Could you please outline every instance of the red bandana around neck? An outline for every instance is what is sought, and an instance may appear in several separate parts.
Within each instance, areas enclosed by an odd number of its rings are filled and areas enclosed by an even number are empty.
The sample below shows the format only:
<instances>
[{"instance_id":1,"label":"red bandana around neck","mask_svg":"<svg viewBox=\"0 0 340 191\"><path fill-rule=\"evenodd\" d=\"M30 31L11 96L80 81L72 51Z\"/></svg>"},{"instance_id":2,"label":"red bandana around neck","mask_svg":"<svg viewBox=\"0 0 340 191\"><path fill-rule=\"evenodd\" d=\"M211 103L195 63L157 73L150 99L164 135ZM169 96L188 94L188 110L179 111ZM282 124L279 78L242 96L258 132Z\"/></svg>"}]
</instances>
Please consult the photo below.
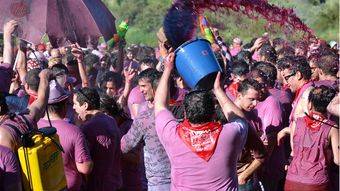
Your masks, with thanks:
<instances>
[{"instance_id":1,"label":"red bandana around neck","mask_svg":"<svg viewBox=\"0 0 340 191\"><path fill-rule=\"evenodd\" d=\"M29 98L28 105L30 105L36 100L38 95L36 95L38 94L32 91L28 91Z\"/></svg>"},{"instance_id":2,"label":"red bandana around neck","mask_svg":"<svg viewBox=\"0 0 340 191\"><path fill-rule=\"evenodd\" d=\"M307 128L308 128L313 132L319 131L320 128L326 118L323 116L319 114L312 112L308 115L310 116L305 116L304 118Z\"/></svg>"},{"instance_id":3,"label":"red bandana around neck","mask_svg":"<svg viewBox=\"0 0 340 191\"><path fill-rule=\"evenodd\" d=\"M232 82L228 87L228 89L232 95L236 97L236 95L238 91L239 83L237 82Z\"/></svg>"},{"instance_id":4,"label":"red bandana around neck","mask_svg":"<svg viewBox=\"0 0 340 191\"><path fill-rule=\"evenodd\" d=\"M304 93L300 91L304 88L305 84L306 86L309 82L308 80L306 83L301 86L301 87L296 90L294 97L293 104L296 100L297 102L297 100L300 96L300 93Z\"/></svg>"},{"instance_id":5,"label":"red bandana around neck","mask_svg":"<svg viewBox=\"0 0 340 191\"><path fill-rule=\"evenodd\" d=\"M209 161L211 157L214 153L216 146L220 133L222 130L222 126L220 123L214 122L210 122L207 124L201 126L193 127L191 125L187 119L180 123L177 127L178 133L183 142L195 153L201 158L205 160L205 161Z\"/></svg>"}]
</instances>

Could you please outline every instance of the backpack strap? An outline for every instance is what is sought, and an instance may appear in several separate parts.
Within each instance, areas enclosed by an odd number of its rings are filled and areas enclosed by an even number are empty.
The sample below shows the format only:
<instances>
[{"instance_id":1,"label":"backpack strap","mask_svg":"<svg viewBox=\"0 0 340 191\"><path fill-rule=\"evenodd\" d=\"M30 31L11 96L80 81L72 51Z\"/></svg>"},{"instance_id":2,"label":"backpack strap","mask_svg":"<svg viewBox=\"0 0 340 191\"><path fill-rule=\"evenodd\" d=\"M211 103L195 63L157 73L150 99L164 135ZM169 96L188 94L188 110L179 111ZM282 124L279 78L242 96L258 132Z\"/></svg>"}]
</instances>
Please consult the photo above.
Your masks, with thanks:
<instances>
[{"instance_id":1,"label":"backpack strap","mask_svg":"<svg viewBox=\"0 0 340 191\"><path fill-rule=\"evenodd\" d=\"M19 129L15 126L11 124L5 123L7 124L3 124L9 127L15 131L18 135L21 139L22 134L23 135Z\"/></svg>"}]
</instances>

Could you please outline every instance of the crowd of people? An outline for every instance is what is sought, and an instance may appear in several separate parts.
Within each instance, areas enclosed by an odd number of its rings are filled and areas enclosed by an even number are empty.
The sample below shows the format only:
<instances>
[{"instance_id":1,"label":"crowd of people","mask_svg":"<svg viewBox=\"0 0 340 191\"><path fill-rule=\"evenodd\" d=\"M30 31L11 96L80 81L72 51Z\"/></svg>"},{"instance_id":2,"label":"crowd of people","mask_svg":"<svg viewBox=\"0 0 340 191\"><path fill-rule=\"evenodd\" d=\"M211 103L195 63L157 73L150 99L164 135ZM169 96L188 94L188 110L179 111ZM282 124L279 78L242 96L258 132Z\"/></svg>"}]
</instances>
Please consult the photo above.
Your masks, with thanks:
<instances>
[{"instance_id":1,"label":"crowd of people","mask_svg":"<svg viewBox=\"0 0 340 191\"><path fill-rule=\"evenodd\" d=\"M13 20L5 24L3 34L3 48L0 63L0 190L22 190L21 168L16 152L23 144L19 136L32 129L43 128L52 125L57 131L63 151L62 155L68 190L111 191L118 190L130 191L205 190L276 191L339 191L339 137L338 122L340 101L338 94L339 50L337 44L315 39L291 42L281 38L271 38L268 33L245 44L240 38L233 39L230 46L224 43L217 30L213 30L216 42L211 45L222 71L217 73L212 89L191 89L186 85L185 80L176 70L174 48L170 46L162 28L156 34L159 46L155 48L138 45L127 46L123 39L112 48L104 44L82 48L77 44L56 48L47 42L34 45L21 41L15 45L13 35L18 23Z\"/></svg>"}]
</instances>

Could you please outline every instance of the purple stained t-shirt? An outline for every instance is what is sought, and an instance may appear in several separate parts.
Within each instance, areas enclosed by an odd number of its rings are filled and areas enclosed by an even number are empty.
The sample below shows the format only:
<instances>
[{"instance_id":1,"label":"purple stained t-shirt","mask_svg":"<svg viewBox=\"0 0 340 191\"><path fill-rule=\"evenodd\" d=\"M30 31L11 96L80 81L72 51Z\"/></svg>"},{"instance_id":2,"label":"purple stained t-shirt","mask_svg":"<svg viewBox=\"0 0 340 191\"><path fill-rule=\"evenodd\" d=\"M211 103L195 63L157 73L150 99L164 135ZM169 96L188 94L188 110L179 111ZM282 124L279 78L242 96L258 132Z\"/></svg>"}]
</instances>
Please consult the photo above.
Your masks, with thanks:
<instances>
[{"instance_id":1,"label":"purple stained t-shirt","mask_svg":"<svg viewBox=\"0 0 340 191\"><path fill-rule=\"evenodd\" d=\"M92 172L88 177L87 186L88 190L95 191L99 191L116 190L122 187L121 166L120 137L120 131L116 123L115 119L106 115L102 113L97 114L88 121L81 126L84 133L88 142L91 155L94 165Z\"/></svg>"},{"instance_id":2,"label":"purple stained t-shirt","mask_svg":"<svg viewBox=\"0 0 340 191\"><path fill-rule=\"evenodd\" d=\"M270 90L269 88L269 93L275 98L279 101L282 107L282 115L283 127L285 127L289 126L289 116L292 109L292 105L291 104L293 100L292 94L290 91L286 90L279 89L275 88L271 88Z\"/></svg>"},{"instance_id":3,"label":"purple stained t-shirt","mask_svg":"<svg viewBox=\"0 0 340 191\"><path fill-rule=\"evenodd\" d=\"M260 120L259 127L256 129L260 130L259 135L262 141L266 144L268 139L272 139L276 140L276 136L279 131L282 130L282 111L280 103L274 96L270 95L263 101L258 104L255 109L255 113ZM265 162L263 166L263 172L266 177L274 177L279 179L284 177L284 172L285 159L284 146L275 146L273 151L271 155Z\"/></svg>"},{"instance_id":4,"label":"purple stained t-shirt","mask_svg":"<svg viewBox=\"0 0 340 191\"><path fill-rule=\"evenodd\" d=\"M237 160L245 144L248 131L248 126L246 122L240 119L224 125L220 134L214 153L208 162L199 157L188 148L178 135L177 128L178 123L171 112L168 109L164 109L156 115L156 130L160 140L164 147L169 157L171 164L171 190L179 190L183 191L190 190L229 190L234 191L238 190L238 183L236 169Z\"/></svg>"},{"instance_id":5,"label":"purple stained t-shirt","mask_svg":"<svg viewBox=\"0 0 340 191\"><path fill-rule=\"evenodd\" d=\"M322 85L333 88L334 89L336 89L339 84L339 81L325 80L318 80L320 81L315 81L314 83L315 87L320 87Z\"/></svg>"},{"instance_id":6,"label":"purple stained t-shirt","mask_svg":"<svg viewBox=\"0 0 340 191\"><path fill-rule=\"evenodd\" d=\"M13 71L10 64L9 64L4 63L0 64L0 92L3 92L8 93L9 91Z\"/></svg>"},{"instance_id":7,"label":"purple stained t-shirt","mask_svg":"<svg viewBox=\"0 0 340 191\"><path fill-rule=\"evenodd\" d=\"M5 128L12 138L12 139L15 143L15 148L19 148L21 145L21 140L20 136L22 136L16 132L16 130L15 130L8 125L11 125L17 127L21 134L27 133L30 129L36 128L36 124L34 120L28 115L17 115L13 118L15 119L9 119L5 120L1 125L0 123L0 128Z\"/></svg>"},{"instance_id":8,"label":"purple stained t-shirt","mask_svg":"<svg viewBox=\"0 0 340 191\"><path fill-rule=\"evenodd\" d=\"M11 189L8 187L14 185L12 184L16 184L20 185L21 179L21 170L20 165L15 153L10 149L6 147L0 145L0 190L6 190Z\"/></svg>"},{"instance_id":9,"label":"purple stained t-shirt","mask_svg":"<svg viewBox=\"0 0 340 191\"><path fill-rule=\"evenodd\" d=\"M176 91L176 95L175 93L174 98L176 102L180 102L184 100L185 96L189 91L187 89L177 88Z\"/></svg>"},{"instance_id":10,"label":"purple stained t-shirt","mask_svg":"<svg viewBox=\"0 0 340 191\"><path fill-rule=\"evenodd\" d=\"M64 152L62 154L63 161L64 165L64 169L66 177L68 190L73 191L77 191L81 189L82 181L82 176L80 172L79 173L76 166L76 162L80 163L92 161L91 160L89 149L84 135L80 129L76 126L71 124L64 120L52 120L51 122L53 127L57 128L57 133L59 137L60 143L63 148ZM48 127L49 125L48 120L42 119L38 123L38 128Z\"/></svg>"},{"instance_id":11,"label":"purple stained t-shirt","mask_svg":"<svg viewBox=\"0 0 340 191\"><path fill-rule=\"evenodd\" d=\"M131 112L133 103L134 104L140 104L146 101L143 94L141 92L139 88L139 86L137 86L133 88L130 93L128 97L128 101L127 102L128 108L131 114ZM132 117L134 117L133 115Z\"/></svg>"}]
</instances>

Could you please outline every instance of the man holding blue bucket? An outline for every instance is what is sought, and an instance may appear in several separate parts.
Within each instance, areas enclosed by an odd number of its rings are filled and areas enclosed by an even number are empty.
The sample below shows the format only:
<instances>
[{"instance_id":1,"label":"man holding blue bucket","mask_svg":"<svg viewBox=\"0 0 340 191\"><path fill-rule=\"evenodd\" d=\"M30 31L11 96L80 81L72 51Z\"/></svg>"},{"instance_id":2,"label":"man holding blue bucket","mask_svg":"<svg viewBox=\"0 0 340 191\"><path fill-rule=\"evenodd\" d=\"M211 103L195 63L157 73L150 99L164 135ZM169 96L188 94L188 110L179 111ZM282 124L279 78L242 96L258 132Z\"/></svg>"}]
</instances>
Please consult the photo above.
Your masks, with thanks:
<instances>
[{"instance_id":1,"label":"man holding blue bucket","mask_svg":"<svg viewBox=\"0 0 340 191\"><path fill-rule=\"evenodd\" d=\"M237 158L245 144L248 127L247 123L242 119L244 115L240 109L225 95L220 85L220 72L216 78L213 91L229 123L223 125L213 120L216 114L213 96L210 92L204 90L200 91L193 91L186 95L184 100L185 118L183 122L178 123L173 115L167 108L167 93L169 89L168 82L174 66L174 53L169 54L169 61L165 63L165 68L157 89L155 96L155 102L154 106L155 110L156 129L158 136L166 151L169 157L171 165L171 190L237 190L238 186L236 167Z\"/></svg>"}]
</instances>

